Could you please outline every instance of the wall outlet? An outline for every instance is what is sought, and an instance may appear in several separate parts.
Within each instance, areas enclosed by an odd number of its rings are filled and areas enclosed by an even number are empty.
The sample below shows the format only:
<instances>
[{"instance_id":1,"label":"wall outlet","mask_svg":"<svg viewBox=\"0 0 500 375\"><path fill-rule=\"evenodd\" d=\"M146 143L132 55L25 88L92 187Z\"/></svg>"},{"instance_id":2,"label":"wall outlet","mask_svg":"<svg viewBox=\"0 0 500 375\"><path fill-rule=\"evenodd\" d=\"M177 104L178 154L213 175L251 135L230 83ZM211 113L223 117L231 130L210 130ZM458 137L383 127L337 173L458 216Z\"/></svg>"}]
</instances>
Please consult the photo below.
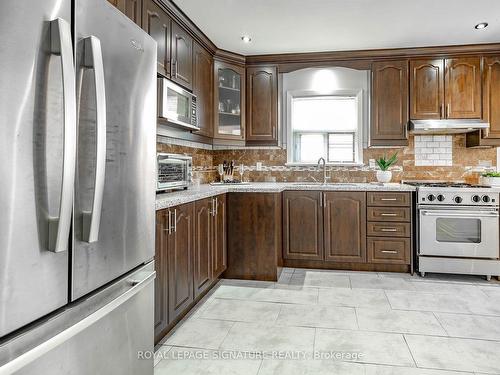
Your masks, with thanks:
<instances>
[{"instance_id":1,"label":"wall outlet","mask_svg":"<svg viewBox=\"0 0 500 375\"><path fill-rule=\"evenodd\" d=\"M262 171L262 162L257 162L256 165L256 170L258 171Z\"/></svg>"}]
</instances>

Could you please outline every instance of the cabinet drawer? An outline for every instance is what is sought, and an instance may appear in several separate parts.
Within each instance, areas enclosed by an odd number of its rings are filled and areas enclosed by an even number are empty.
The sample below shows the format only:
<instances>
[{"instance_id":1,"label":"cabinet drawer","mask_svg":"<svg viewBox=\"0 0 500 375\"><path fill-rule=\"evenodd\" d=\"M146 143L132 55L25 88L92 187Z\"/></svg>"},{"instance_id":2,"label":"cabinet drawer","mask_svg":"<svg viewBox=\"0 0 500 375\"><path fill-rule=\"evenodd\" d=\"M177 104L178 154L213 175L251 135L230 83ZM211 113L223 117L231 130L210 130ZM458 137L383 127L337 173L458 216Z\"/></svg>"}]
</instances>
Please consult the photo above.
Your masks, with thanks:
<instances>
[{"instance_id":1,"label":"cabinet drawer","mask_svg":"<svg viewBox=\"0 0 500 375\"><path fill-rule=\"evenodd\" d=\"M410 193L392 192L367 192L367 206L410 206Z\"/></svg>"},{"instance_id":2,"label":"cabinet drawer","mask_svg":"<svg viewBox=\"0 0 500 375\"><path fill-rule=\"evenodd\" d=\"M410 238L400 238L368 237L367 242L368 263L375 263L398 264L410 264Z\"/></svg>"},{"instance_id":3,"label":"cabinet drawer","mask_svg":"<svg viewBox=\"0 0 500 375\"><path fill-rule=\"evenodd\" d=\"M398 223L376 222L367 222L367 236L383 236L406 237L410 237L410 223Z\"/></svg>"},{"instance_id":4,"label":"cabinet drawer","mask_svg":"<svg viewBox=\"0 0 500 375\"><path fill-rule=\"evenodd\" d=\"M401 221L406 222L410 222L410 208L400 207L367 207L367 221L394 221L399 222Z\"/></svg>"}]
</instances>

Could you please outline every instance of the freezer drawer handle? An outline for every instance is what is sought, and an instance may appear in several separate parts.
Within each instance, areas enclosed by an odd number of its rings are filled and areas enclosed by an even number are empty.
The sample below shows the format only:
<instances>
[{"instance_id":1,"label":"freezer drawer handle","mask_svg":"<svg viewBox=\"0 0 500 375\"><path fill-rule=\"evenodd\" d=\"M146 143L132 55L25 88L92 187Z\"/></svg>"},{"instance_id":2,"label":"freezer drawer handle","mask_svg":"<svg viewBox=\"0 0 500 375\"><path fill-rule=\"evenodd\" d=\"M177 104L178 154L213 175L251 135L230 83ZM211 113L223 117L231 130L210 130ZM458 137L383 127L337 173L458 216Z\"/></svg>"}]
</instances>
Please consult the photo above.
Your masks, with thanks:
<instances>
[{"instance_id":1,"label":"freezer drawer handle","mask_svg":"<svg viewBox=\"0 0 500 375\"><path fill-rule=\"evenodd\" d=\"M100 41L96 36L91 36L84 39L84 49L83 64L85 68L93 69L96 104L96 159L92 211L82 211L83 236L86 242L91 243L98 241L105 181L106 147L106 104L105 89L104 70L101 45Z\"/></svg>"},{"instance_id":2,"label":"freezer drawer handle","mask_svg":"<svg viewBox=\"0 0 500 375\"><path fill-rule=\"evenodd\" d=\"M63 157L62 178L59 213L59 217L49 217L48 221L49 223L48 250L55 252L62 252L68 249L70 227L72 219L72 213L74 182L76 165L76 114L75 73L73 61L73 53L71 32L71 28L68 22L60 18L50 21L50 40L51 54L60 55L62 74L64 124L63 141Z\"/></svg>"}]
</instances>

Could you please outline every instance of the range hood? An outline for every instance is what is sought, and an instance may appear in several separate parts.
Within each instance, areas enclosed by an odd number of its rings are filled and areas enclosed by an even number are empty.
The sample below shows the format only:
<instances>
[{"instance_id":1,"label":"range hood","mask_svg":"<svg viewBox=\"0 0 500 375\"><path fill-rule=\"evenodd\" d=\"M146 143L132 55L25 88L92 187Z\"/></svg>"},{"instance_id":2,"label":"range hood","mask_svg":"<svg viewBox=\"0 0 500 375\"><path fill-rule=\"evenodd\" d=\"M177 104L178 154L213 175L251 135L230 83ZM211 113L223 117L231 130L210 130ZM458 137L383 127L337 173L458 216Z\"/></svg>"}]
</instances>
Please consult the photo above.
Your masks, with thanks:
<instances>
[{"instance_id":1,"label":"range hood","mask_svg":"<svg viewBox=\"0 0 500 375\"><path fill-rule=\"evenodd\" d=\"M413 134L457 134L466 133L482 129L489 129L489 123L478 119L441 119L439 120L410 120L409 125L409 132Z\"/></svg>"}]
</instances>

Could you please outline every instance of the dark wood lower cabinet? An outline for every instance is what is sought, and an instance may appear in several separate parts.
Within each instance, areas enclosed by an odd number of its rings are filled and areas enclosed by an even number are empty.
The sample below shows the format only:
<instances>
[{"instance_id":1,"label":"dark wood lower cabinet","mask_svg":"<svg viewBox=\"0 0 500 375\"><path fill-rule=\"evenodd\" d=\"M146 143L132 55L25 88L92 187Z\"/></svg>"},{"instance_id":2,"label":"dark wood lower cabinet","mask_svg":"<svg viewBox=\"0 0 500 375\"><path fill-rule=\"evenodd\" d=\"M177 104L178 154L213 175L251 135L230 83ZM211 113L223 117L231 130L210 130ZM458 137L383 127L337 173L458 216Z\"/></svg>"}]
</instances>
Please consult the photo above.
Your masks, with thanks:
<instances>
[{"instance_id":1,"label":"dark wood lower cabinet","mask_svg":"<svg viewBox=\"0 0 500 375\"><path fill-rule=\"evenodd\" d=\"M321 205L321 192L317 191L286 191L283 195L283 255L284 259L323 260L323 213Z\"/></svg>"},{"instance_id":2,"label":"dark wood lower cabinet","mask_svg":"<svg viewBox=\"0 0 500 375\"><path fill-rule=\"evenodd\" d=\"M209 288L213 279L212 274L212 253L213 231L213 204L214 200L211 198L195 201L195 211L194 260L193 264L194 273L193 277L194 285L194 296L197 297Z\"/></svg>"},{"instance_id":3,"label":"dark wood lower cabinet","mask_svg":"<svg viewBox=\"0 0 500 375\"><path fill-rule=\"evenodd\" d=\"M212 240L213 248L212 260L213 274L214 279L218 278L227 268L227 253L226 210L226 195L218 195L214 200L215 213L213 219L213 236Z\"/></svg>"},{"instance_id":4,"label":"dark wood lower cabinet","mask_svg":"<svg viewBox=\"0 0 500 375\"><path fill-rule=\"evenodd\" d=\"M324 213L325 261L348 262L366 262L366 192L326 192L324 195Z\"/></svg>"},{"instance_id":5,"label":"dark wood lower cabinet","mask_svg":"<svg viewBox=\"0 0 500 375\"><path fill-rule=\"evenodd\" d=\"M155 343L159 341L165 334L169 323L168 318L168 264L167 255L168 226L168 211L163 210L156 213L156 239L155 262L155 269L156 273L155 284L155 298L154 321Z\"/></svg>"},{"instance_id":6,"label":"dark wood lower cabinet","mask_svg":"<svg viewBox=\"0 0 500 375\"><path fill-rule=\"evenodd\" d=\"M280 267L282 263L281 232L281 193L229 193L227 201L227 233L228 243L227 247L228 259L228 267L224 274L224 278L231 278L276 281L279 276Z\"/></svg>"},{"instance_id":7,"label":"dark wood lower cabinet","mask_svg":"<svg viewBox=\"0 0 500 375\"><path fill-rule=\"evenodd\" d=\"M169 323L178 317L194 300L193 279L193 266L192 262L194 247L194 203L183 204L170 210L171 220L173 227L168 239L168 289L169 311Z\"/></svg>"}]
</instances>

